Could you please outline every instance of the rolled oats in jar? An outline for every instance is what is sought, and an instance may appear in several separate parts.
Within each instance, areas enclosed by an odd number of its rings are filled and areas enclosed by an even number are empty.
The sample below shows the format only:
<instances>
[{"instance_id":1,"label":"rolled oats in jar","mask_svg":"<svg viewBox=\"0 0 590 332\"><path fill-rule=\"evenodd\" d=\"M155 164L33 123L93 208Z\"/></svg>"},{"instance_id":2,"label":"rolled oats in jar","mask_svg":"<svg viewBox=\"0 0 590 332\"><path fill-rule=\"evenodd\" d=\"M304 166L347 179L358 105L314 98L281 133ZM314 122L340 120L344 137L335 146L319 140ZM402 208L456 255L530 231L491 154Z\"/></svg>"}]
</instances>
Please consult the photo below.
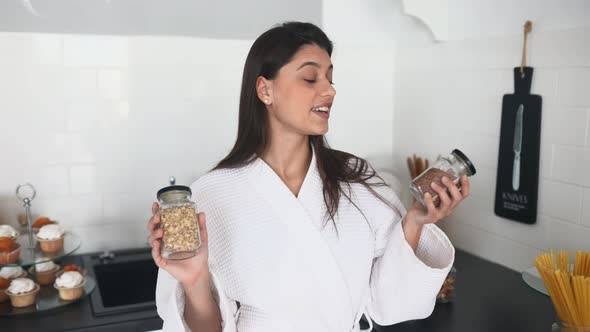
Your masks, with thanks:
<instances>
[{"instance_id":1,"label":"rolled oats in jar","mask_svg":"<svg viewBox=\"0 0 590 332\"><path fill-rule=\"evenodd\" d=\"M195 207L195 203L190 200L192 193L190 188L186 186L175 185L175 178L170 178L170 186L160 189L157 194L157 198L160 206L159 210L161 219L160 226L163 230L161 253L164 258L178 260L189 258L195 256L201 244L201 240L196 211Z\"/></svg>"},{"instance_id":2,"label":"rolled oats in jar","mask_svg":"<svg viewBox=\"0 0 590 332\"><path fill-rule=\"evenodd\" d=\"M431 186L432 181L443 188L447 187L442 182L442 177L447 177L457 185L461 189L460 177L464 175L471 176L476 173L475 167L466 155L458 149L454 149L450 155L438 157L434 164L411 181L410 190L415 199L421 203L426 208L424 196L427 192L431 194L433 202L437 208L440 204L440 199L437 192Z\"/></svg>"}]
</instances>

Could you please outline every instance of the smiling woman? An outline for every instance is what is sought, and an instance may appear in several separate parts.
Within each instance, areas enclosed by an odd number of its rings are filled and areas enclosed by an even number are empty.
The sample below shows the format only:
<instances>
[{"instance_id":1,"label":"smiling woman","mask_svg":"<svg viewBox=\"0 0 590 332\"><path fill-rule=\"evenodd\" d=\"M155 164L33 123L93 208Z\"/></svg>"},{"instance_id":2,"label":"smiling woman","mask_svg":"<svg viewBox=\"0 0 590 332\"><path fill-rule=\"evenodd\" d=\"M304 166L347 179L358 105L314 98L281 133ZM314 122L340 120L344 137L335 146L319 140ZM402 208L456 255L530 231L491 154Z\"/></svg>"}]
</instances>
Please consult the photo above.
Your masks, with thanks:
<instances>
[{"instance_id":1,"label":"smiling woman","mask_svg":"<svg viewBox=\"0 0 590 332\"><path fill-rule=\"evenodd\" d=\"M333 85L332 43L321 29L311 23L287 22L264 32L253 44L246 59L242 80L237 138L230 152L215 168L195 182L191 187L197 208L202 244L197 256L181 261L166 260L160 253L163 231L157 204L153 203L153 215L148 224L153 257L160 270L157 289L157 306L166 330L174 331L197 328L201 331L359 331L362 316L384 325L428 316L433 310L437 293L453 263L454 249L446 236L434 223L450 213L469 192L468 180L462 181L462 193L453 182L446 181L447 188L433 187L442 202L437 209L427 196L427 211L417 204L407 212L396 195L382 180L367 161L352 154L330 148L325 139L336 91Z\"/></svg>"}]
</instances>

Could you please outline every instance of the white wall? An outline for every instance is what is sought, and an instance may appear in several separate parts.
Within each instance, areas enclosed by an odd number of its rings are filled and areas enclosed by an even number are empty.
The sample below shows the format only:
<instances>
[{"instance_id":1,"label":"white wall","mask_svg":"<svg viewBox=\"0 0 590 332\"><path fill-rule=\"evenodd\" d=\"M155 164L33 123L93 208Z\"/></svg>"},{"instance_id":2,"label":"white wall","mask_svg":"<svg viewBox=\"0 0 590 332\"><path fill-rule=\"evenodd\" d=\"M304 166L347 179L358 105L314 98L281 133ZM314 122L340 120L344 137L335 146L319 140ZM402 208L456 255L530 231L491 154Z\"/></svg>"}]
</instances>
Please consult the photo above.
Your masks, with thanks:
<instances>
[{"instance_id":1,"label":"white wall","mask_svg":"<svg viewBox=\"0 0 590 332\"><path fill-rule=\"evenodd\" d=\"M163 36L159 37L18 33L0 33L0 149L3 160L0 175L0 223L17 224L16 216L24 210L13 196L16 185L29 181L37 187L38 195L33 204L33 213L51 217L82 237L83 246L80 252L143 246L147 236L145 225L157 190L166 185L169 175L175 175L178 183L189 184L209 169L228 152L233 144L237 127L238 99L243 65L252 40L211 39ZM388 23L389 12L375 10L378 3L387 5L386 1L354 1L346 4L333 0L323 2L323 25L335 44L334 65L337 96L333 109L329 139L333 147L376 159L391 161L393 146L393 61L393 32L371 22ZM350 38L351 16L360 21L354 29L359 36L372 35L372 40L363 41L364 50L356 47L361 38Z\"/></svg>"},{"instance_id":2,"label":"white wall","mask_svg":"<svg viewBox=\"0 0 590 332\"><path fill-rule=\"evenodd\" d=\"M590 1L524 1L514 5L495 1L472 2L450 1L449 16L452 27L449 42L433 43L428 30L414 19L401 18L396 34L394 156L400 177L409 181L404 158L414 152L432 159L439 154L447 154L455 147L460 147L473 161L479 171L472 179L472 196L459 207L454 216L441 224L456 246L519 271L532 265L537 252L551 248L574 250L590 250L590 107ZM522 26L527 19L533 19L533 31L529 38L529 64L535 68L532 92L543 96L543 116L540 171L539 216L536 225L527 225L497 217L493 213L502 95L513 92L512 68L520 64L522 45ZM497 20L513 25L507 29L507 24L491 24ZM500 12L506 12L507 17L498 16Z\"/></svg>"}]
</instances>

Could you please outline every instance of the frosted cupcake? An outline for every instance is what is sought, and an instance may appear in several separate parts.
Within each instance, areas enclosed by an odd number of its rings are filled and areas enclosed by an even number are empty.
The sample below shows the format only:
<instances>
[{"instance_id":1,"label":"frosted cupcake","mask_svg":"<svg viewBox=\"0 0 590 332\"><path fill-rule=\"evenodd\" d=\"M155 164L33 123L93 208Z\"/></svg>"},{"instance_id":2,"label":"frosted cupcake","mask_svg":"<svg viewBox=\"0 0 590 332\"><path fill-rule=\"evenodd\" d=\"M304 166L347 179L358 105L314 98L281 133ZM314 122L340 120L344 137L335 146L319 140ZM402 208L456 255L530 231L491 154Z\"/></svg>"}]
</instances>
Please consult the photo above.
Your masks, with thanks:
<instances>
[{"instance_id":1,"label":"frosted cupcake","mask_svg":"<svg viewBox=\"0 0 590 332\"><path fill-rule=\"evenodd\" d=\"M14 240L15 240L18 238L19 234L12 226L8 225L0 225L0 237L8 237Z\"/></svg>"},{"instance_id":2,"label":"frosted cupcake","mask_svg":"<svg viewBox=\"0 0 590 332\"><path fill-rule=\"evenodd\" d=\"M26 271L19 266L5 266L7 267L2 267L0 270L0 278L11 280L24 277L26 276Z\"/></svg>"},{"instance_id":3,"label":"frosted cupcake","mask_svg":"<svg viewBox=\"0 0 590 332\"><path fill-rule=\"evenodd\" d=\"M49 225L42 226L36 236L37 241L40 243L40 247L43 252L55 252L63 249L64 245L64 236L65 232L61 226L57 224L47 224Z\"/></svg>"},{"instance_id":4,"label":"frosted cupcake","mask_svg":"<svg viewBox=\"0 0 590 332\"><path fill-rule=\"evenodd\" d=\"M9 298L7 294L5 292L6 290L9 286L11 281L7 279L0 277L0 303L7 301Z\"/></svg>"},{"instance_id":5,"label":"frosted cupcake","mask_svg":"<svg viewBox=\"0 0 590 332\"><path fill-rule=\"evenodd\" d=\"M36 264L29 269L29 273L34 276L38 283L43 286L53 284L56 278L56 273L60 267L48 258L44 257L36 258Z\"/></svg>"},{"instance_id":6,"label":"frosted cupcake","mask_svg":"<svg viewBox=\"0 0 590 332\"><path fill-rule=\"evenodd\" d=\"M54 286L59 291L59 295L62 300L74 300L80 298L84 293L84 289L85 279L83 275L78 271L66 271L61 274L55 281Z\"/></svg>"},{"instance_id":7,"label":"frosted cupcake","mask_svg":"<svg viewBox=\"0 0 590 332\"><path fill-rule=\"evenodd\" d=\"M26 307L31 305L35 303L36 297L40 289L40 286L34 283L31 279L25 278L19 278L12 280L8 288L5 292L10 298L13 307Z\"/></svg>"},{"instance_id":8,"label":"frosted cupcake","mask_svg":"<svg viewBox=\"0 0 590 332\"><path fill-rule=\"evenodd\" d=\"M5 237L0 237L0 264L13 264L17 262L19 258L20 254L21 247L14 238L3 236Z\"/></svg>"}]
</instances>

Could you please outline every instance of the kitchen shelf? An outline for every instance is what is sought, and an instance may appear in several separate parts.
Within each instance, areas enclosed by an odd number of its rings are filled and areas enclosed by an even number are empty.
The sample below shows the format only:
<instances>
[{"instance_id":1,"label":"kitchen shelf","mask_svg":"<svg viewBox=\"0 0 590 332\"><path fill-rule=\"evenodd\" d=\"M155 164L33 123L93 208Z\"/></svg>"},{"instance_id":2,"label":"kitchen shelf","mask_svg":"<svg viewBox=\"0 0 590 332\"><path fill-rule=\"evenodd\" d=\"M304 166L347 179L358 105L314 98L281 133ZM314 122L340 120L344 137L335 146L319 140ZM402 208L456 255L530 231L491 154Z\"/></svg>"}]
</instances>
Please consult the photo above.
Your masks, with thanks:
<instances>
[{"instance_id":1,"label":"kitchen shelf","mask_svg":"<svg viewBox=\"0 0 590 332\"><path fill-rule=\"evenodd\" d=\"M37 295L35 304L25 307L18 308L12 306L9 300L0 304L0 316L11 316L41 312L56 309L81 300L90 294L94 289L96 285L95 279L91 276L86 275L85 277L84 294L78 299L68 301L60 299L58 290L53 287L53 285L41 286L39 293Z\"/></svg>"},{"instance_id":2,"label":"kitchen shelf","mask_svg":"<svg viewBox=\"0 0 590 332\"><path fill-rule=\"evenodd\" d=\"M64 248L58 251L49 253L41 251L38 243L34 238L34 248L29 248L29 243L28 234L24 234L20 235L17 241L21 246L19 260L13 264L0 264L0 267L9 266L20 266L24 268L33 265L51 260L55 261L73 253L81 246L81 241L78 236L70 232L66 232L64 235ZM36 258L44 257L48 259L36 262Z\"/></svg>"}]
</instances>

